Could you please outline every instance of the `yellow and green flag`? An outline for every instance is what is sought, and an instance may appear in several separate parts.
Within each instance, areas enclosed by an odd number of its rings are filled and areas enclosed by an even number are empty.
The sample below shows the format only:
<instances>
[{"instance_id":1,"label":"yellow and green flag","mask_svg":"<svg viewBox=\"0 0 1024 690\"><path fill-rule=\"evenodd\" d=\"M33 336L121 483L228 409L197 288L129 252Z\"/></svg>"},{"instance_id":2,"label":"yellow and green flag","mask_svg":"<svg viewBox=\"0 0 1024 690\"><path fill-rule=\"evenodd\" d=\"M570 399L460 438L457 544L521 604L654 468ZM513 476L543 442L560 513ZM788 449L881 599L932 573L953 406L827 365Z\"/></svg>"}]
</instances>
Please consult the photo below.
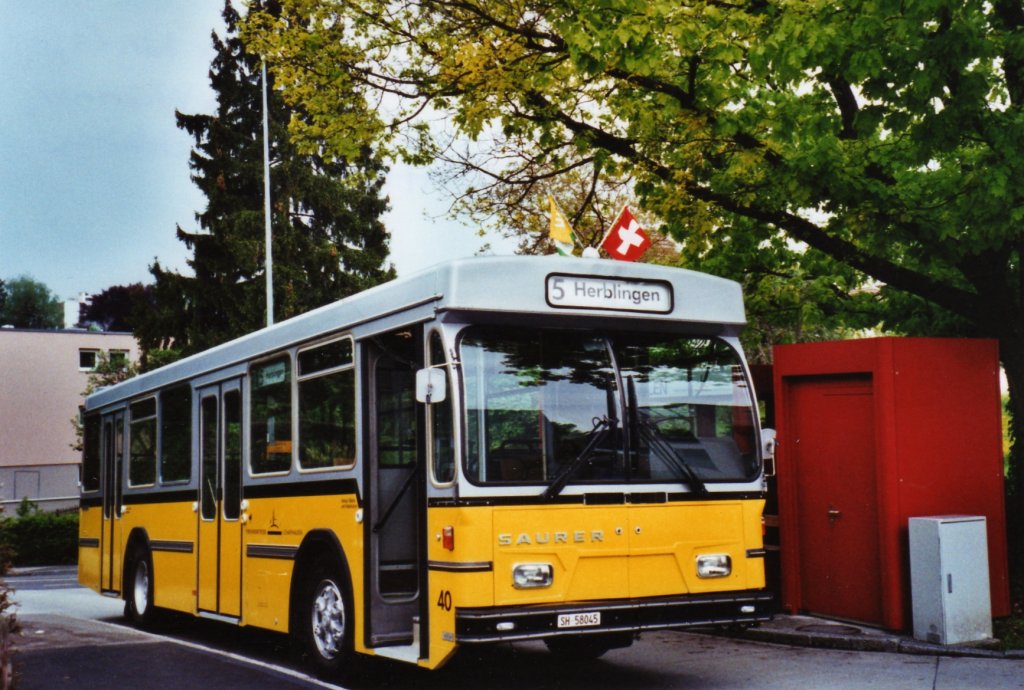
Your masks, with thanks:
<instances>
[{"instance_id":1,"label":"yellow and green flag","mask_svg":"<svg viewBox=\"0 0 1024 690\"><path fill-rule=\"evenodd\" d=\"M549 234L559 254L566 256L571 256L576 242L575 234L568 220L559 208L553 198L549 196L550 219Z\"/></svg>"}]
</instances>

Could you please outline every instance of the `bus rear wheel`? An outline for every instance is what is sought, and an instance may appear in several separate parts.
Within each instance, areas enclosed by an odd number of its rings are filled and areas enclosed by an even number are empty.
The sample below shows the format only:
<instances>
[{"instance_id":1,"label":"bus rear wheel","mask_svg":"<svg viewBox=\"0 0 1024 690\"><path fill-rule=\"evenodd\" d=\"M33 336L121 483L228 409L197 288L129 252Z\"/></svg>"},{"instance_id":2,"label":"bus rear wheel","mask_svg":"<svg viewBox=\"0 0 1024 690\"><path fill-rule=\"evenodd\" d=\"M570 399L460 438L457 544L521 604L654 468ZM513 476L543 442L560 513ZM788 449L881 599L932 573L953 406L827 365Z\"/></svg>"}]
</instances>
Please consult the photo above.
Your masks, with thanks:
<instances>
[{"instance_id":1,"label":"bus rear wheel","mask_svg":"<svg viewBox=\"0 0 1024 690\"><path fill-rule=\"evenodd\" d=\"M349 670L353 660L352 623L350 599L347 580L341 569L333 559L321 558L315 563L306 580L298 621L301 647L314 670L321 675L337 678Z\"/></svg>"},{"instance_id":2,"label":"bus rear wheel","mask_svg":"<svg viewBox=\"0 0 1024 690\"><path fill-rule=\"evenodd\" d=\"M153 576L152 560L148 549L142 548L135 548L127 572L126 589L125 616L137 627L149 627L154 623L156 614L154 605Z\"/></svg>"}]
</instances>

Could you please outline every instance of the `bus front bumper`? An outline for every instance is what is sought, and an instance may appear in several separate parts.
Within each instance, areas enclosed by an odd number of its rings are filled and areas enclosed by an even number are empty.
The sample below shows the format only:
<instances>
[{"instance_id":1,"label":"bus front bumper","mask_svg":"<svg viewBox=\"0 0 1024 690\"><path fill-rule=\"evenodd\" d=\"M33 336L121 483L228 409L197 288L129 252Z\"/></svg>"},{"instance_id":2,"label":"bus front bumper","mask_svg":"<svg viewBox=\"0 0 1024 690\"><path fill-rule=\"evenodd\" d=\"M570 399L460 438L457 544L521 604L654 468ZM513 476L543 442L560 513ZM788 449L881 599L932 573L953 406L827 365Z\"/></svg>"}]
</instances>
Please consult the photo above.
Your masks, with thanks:
<instances>
[{"instance_id":1,"label":"bus front bumper","mask_svg":"<svg viewBox=\"0 0 1024 690\"><path fill-rule=\"evenodd\" d=\"M749 591L636 599L604 600L564 604L474 608L456 608L456 640L461 643L479 643L533 639L565 635L617 632L637 632L656 629L713 625L746 625L771 619L771 592Z\"/></svg>"}]
</instances>

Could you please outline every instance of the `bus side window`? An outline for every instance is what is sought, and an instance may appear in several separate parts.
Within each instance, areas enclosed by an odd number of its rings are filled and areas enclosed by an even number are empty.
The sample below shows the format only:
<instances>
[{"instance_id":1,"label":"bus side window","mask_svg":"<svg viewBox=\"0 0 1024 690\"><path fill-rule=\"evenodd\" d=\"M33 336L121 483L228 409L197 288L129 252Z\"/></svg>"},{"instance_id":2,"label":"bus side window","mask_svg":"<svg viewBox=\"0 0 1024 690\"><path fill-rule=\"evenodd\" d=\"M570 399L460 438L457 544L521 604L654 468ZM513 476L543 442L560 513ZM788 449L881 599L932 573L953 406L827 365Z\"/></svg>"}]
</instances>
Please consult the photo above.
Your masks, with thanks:
<instances>
[{"instance_id":1,"label":"bus side window","mask_svg":"<svg viewBox=\"0 0 1024 690\"><path fill-rule=\"evenodd\" d=\"M299 465L302 470L352 467L356 461L355 380L353 346L350 336L298 352L298 361Z\"/></svg>"},{"instance_id":2,"label":"bus side window","mask_svg":"<svg viewBox=\"0 0 1024 690\"><path fill-rule=\"evenodd\" d=\"M192 414L191 387L187 384L167 389L160 394L160 478L162 483L183 482L190 480L192 464L191 456L192 422Z\"/></svg>"},{"instance_id":3,"label":"bus side window","mask_svg":"<svg viewBox=\"0 0 1024 690\"><path fill-rule=\"evenodd\" d=\"M291 371L289 355L282 356L254 365L251 369L251 470L255 474L290 471L292 454Z\"/></svg>"},{"instance_id":4,"label":"bus side window","mask_svg":"<svg viewBox=\"0 0 1024 690\"><path fill-rule=\"evenodd\" d=\"M150 397L131 404L129 408L130 412L129 464L128 471L130 486L144 486L154 484L156 475L156 454L157 430L156 397Z\"/></svg>"},{"instance_id":5,"label":"bus side window","mask_svg":"<svg viewBox=\"0 0 1024 690\"><path fill-rule=\"evenodd\" d=\"M100 416L96 414L87 414L84 419L84 441L82 471L82 489L87 492L100 490Z\"/></svg>"}]
</instances>

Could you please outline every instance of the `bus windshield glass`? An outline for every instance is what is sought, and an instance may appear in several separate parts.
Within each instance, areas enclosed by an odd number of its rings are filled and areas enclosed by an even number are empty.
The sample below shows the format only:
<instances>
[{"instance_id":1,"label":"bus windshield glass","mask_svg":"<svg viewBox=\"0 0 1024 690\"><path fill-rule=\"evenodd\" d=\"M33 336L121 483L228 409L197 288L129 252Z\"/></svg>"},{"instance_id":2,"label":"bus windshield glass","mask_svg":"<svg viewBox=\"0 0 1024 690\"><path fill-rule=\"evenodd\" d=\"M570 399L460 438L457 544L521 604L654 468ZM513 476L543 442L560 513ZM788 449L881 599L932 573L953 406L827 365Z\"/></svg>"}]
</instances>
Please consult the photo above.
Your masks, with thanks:
<instances>
[{"instance_id":1,"label":"bus windshield glass","mask_svg":"<svg viewBox=\"0 0 1024 690\"><path fill-rule=\"evenodd\" d=\"M467 442L466 473L477 484L539 484L561 484L681 482L703 492L705 483L755 480L760 469L755 448L752 399L738 354L723 340L663 334L650 335L474 326L463 333L460 347L465 389Z\"/></svg>"}]
</instances>

